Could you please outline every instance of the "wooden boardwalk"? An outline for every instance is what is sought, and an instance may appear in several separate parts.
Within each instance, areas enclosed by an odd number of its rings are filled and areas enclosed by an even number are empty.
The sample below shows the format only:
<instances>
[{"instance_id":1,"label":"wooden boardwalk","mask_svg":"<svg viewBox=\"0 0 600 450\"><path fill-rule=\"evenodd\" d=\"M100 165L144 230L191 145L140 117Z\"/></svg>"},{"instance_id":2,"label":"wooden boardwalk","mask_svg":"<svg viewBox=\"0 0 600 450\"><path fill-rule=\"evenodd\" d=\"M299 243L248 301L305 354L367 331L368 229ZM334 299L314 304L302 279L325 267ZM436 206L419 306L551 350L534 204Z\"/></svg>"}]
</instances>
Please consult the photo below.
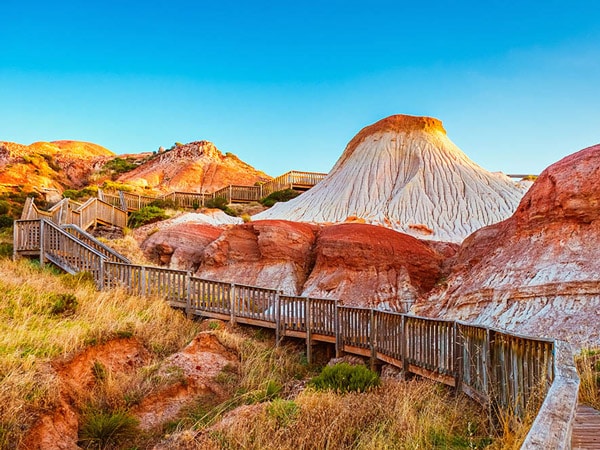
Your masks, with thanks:
<instances>
[{"instance_id":1,"label":"wooden boardwalk","mask_svg":"<svg viewBox=\"0 0 600 450\"><path fill-rule=\"evenodd\" d=\"M579 448L600 448L588 445L596 439L598 412L583 410L578 416L583 432L570 434L573 423L572 413L576 405L578 378L575 384L568 376L572 354L567 345L552 339L534 338L472 324L420 317L395 312L343 305L337 300L283 295L282 291L197 278L187 271L132 264L79 230L57 225L50 218L15 220L14 241L14 256L39 256L41 265L48 261L71 273L86 271L93 276L99 289L122 288L135 295L161 297L175 307L184 309L189 316L211 317L238 323L264 327L275 330L277 346L284 337L305 338L307 359L311 361L312 345L318 341L335 344L336 355L347 353L368 357L373 365L387 363L402 369L405 374L415 374L441 382L467 394L488 408L494 422L498 411L510 411L520 417L534 404L541 402L540 393L552 400L559 397L568 415L542 405L537 417L541 423L540 427L533 426L522 448L527 449L567 448L572 436Z\"/></svg>"},{"instance_id":2,"label":"wooden boardwalk","mask_svg":"<svg viewBox=\"0 0 600 450\"><path fill-rule=\"evenodd\" d=\"M586 450L600 449L600 412L586 405L579 405L577 409L575 420L573 424L572 441L572 449L575 450L579 449Z\"/></svg>"}]
</instances>

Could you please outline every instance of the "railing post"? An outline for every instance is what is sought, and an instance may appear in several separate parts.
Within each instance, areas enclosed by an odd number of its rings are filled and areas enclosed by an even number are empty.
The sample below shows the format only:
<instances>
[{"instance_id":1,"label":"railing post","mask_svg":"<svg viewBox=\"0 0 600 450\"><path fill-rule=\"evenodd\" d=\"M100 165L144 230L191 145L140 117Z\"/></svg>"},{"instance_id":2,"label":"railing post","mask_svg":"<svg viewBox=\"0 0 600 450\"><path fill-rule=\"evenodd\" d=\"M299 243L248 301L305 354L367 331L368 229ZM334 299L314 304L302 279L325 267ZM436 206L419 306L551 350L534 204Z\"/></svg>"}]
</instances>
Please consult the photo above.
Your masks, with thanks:
<instances>
[{"instance_id":1,"label":"railing post","mask_svg":"<svg viewBox=\"0 0 600 450\"><path fill-rule=\"evenodd\" d=\"M276 326L275 331L276 347L279 347L281 335L280 327L281 323L281 308L280 293L282 292L277 292L275 295L275 309L276 307L275 316L275 324Z\"/></svg>"},{"instance_id":2,"label":"railing post","mask_svg":"<svg viewBox=\"0 0 600 450\"><path fill-rule=\"evenodd\" d=\"M453 360L454 370L455 384L455 388L457 392L462 392L463 365L464 354L463 345L463 340L461 332L459 330L459 326L456 320L453 324L454 344L454 350Z\"/></svg>"},{"instance_id":3,"label":"railing post","mask_svg":"<svg viewBox=\"0 0 600 450\"><path fill-rule=\"evenodd\" d=\"M376 360L377 333L375 315L375 310L372 308L370 308L370 315L369 336L368 336L370 347L371 352L370 365L372 370L375 370Z\"/></svg>"},{"instance_id":4,"label":"railing post","mask_svg":"<svg viewBox=\"0 0 600 450\"><path fill-rule=\"evenodd\" d=\"M340 331L339 308L338 301L336 298L334 301L334 308L335 312L334 317L335 339L335 348L336 358L339 358L341 354L341 340Z\"/></svg>"},{"instance_id":5,"label":"railing post","mask_svg":"<svg viewBox=\"0 0 600 450\"><path fill-rule=\"evenodd\" d=\"M307 359L308 364L312 363L312 347L311 343L312 337L311 323L312 319L311 314L311 302L310 297L306 297L305 304L305 313L306 335ZM337 337L336 339L336 358L337 356Z\"/></svg>"},{"instance_id":6,"label":"railing post","mask_svg":"<svg viewBox=\"0 0 600 450\"><path fill-rule=\"evenodd\" d=\"M192 311L191 298L192 282L191 278L192 276L191 272L187 272L186 275L186 317L191 320L193 316Z\"/></svg>"},{"instance_id":7,"label":"railing post","mask_svg":"<svg viewBox=\"0 0 600 450\"><path fill-rule=\"evenodd\" d=\"M45 247L44 226L44 220L40 219L39 235L40 251L40 267L44 267L45 259Z\"/></svg>"},{"instance_id":8,"label":"railing post","mask_svg":"<svg viewBox=\"0 0 600 450\"><path fill-rule=\"evenodd\" d=\"M146 279L146 273L145 266L142 266L140 272L140 295L146 295L146 290L147 286Z\"/></svg>"},{"instance_id":9,"label":"railing post","mask_svg":"<svg viewBox=\"0 0 600 450\"><path fill-rule=\"evenodd\" d=\"M98 288L100 291L104 290L104 258L99 258L98 283Z\"/></svg>"},{"instance_id":10,"label":"railing post","mask_svg":"<svg viewBox=\"0 0 600 450\"><path fill-rule=\"evenodd\" d=\"M229 294L230 294L230 323L233 325L237 324L236 323L236 310L235 306L236 300L236 293L235 284L231 282Z\"/></svg>"},{"instance_id":11,"label":"railing post","mask_svg":"<svg viewBox=\"0 0 600 450\"><path fill-rule=\"evenodd\" d=\"M407 332L408 325L407 322L407 316L402 314L402 328L401 332L402 340L402 364L403 376L406 377L409 372L408 352L409 340L409 335Z\"/></svg>"}]
</instances>

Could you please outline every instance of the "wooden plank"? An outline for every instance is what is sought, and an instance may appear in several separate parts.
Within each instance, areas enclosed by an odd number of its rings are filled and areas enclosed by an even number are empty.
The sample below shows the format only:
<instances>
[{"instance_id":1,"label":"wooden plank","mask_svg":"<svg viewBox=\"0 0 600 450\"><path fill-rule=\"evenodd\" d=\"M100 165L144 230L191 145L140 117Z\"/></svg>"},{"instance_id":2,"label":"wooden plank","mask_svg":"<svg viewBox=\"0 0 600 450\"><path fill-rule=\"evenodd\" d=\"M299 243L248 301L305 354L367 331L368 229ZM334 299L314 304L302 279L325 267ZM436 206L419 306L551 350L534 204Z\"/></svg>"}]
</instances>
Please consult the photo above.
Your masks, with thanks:
<instances>
[{"instance_id":1,"label":"wooden plank","mask_svg":"<svg viewBox=\"0 0 600 450\"><path fill-rule=\"evenodd\" d=\"M582 449L591 450L600 449L600 412L586 405L579 404L577 408L573 426L571 443L573 450Z\"/></svg>"}]
</instances>

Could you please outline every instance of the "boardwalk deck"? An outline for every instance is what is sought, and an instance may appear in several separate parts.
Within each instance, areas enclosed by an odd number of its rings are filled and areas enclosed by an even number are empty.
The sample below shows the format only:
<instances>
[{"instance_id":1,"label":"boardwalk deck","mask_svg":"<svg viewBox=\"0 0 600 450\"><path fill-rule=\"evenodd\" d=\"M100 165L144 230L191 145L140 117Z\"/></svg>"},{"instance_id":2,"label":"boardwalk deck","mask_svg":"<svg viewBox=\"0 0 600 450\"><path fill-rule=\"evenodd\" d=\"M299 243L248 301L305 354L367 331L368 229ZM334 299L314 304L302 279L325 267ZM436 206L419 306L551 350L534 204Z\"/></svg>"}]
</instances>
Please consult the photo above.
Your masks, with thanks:
<instances>
[{"instance_id":1,"label":"boardwalk deck","mask_svg":"<svg viewBox=\"0 0 600 450\"><path fill-rule=\"evenodd\" d=\"M579 405L577 409L575 420L573 424L572 441L571 440L573 450L589 450L600 449L600 411L594 409L585 405Z\"/></svg>"},{"instance_id":2,"label":"boardwalk deck","mask_svg":"<svg viewBox=\"0 0 600 450\"><path fill-rule=\"evenodd\" d=\"M345 306L339 300L286 296L276 290L196 278L190 272L111 261L115 255L93 242L85 243L76 232L71 233L54 223L52 218L15 220L14 257L36 250L41 262L49 261L70 272L89 271L100 289L123 287L133 294L162 297L171 304L185 309L189 316L216 317L236 323L242 323L274 329L277 345L286 335L306 339L307 357L311 361L311 345L318 340L335 344L336 356L343 352L366 356L374 364L376 360L392 364L408 373L416 374L456 387L494 411L511 411L521 418L530 407L538 408L541 399L539 393L548 394L545 404L559 397L570 414L560 414L553 406L542 407L537 417L543 422L542 430L536 432L524 448L567 448L576 404L578 381L577 375L567 380L573 357L570 349L564 355L560 341L522 336L481 326L365 308ZM580 432L572 438L577 448L596 448L600 417L584 408L579 416ZM548 429L565 431L548 434Z\"/></svg>"}]
</instances>

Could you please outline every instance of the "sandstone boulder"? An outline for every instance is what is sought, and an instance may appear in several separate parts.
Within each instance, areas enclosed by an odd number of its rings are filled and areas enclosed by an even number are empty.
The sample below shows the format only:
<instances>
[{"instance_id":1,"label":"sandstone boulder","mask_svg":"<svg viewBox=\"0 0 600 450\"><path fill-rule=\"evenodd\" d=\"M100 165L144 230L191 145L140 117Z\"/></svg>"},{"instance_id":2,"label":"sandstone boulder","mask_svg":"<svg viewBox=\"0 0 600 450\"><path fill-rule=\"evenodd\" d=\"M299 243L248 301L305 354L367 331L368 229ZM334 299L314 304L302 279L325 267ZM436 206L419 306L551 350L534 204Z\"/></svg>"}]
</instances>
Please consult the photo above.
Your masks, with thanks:
<instances>
[{"instance_id":1,"label":"sandstone boulder","mask_svg":"<svg viewBox=\"0 0 600 450\"><path fill-rule=\"evenodd\" d=\"M316 252L316 262L309 278L304 286L303 295L314 297L337 298L344 305L379 307L403 311L416 300L418 296L432 289L442 275L442 263L445 257L414 237L379 226L352 223L324 227L318 237Z\"/></svg>"},{"instance_id":2,"label":"sandstone boulder","mask_svg":"<svg viewBox=\"0 0 600 450\"><path fill-rule=\"evenodd\" d=\"M184 222L177 225L166 227L152 234L143 241L141 248L146 258L156 264L174 269L187 270L196 271L203 259L203 254L205 247L218 238L224 229L210 225Z\"/></svg>"},{"instance_id":3,"label":"sandstone boulder","mask_svg":"<svg viewBox=\"0 0 600 450\"><path fill-rule=\"evenodd\" d=\"M282 221L257 221L227 228L221 236L207 247L204 253L204 261L197 273L200 277L282 290L288 294L295 295L300 292L312 265L312 250L315 243L318 227L307 224Z\"/></svg>"}]
</instances>

